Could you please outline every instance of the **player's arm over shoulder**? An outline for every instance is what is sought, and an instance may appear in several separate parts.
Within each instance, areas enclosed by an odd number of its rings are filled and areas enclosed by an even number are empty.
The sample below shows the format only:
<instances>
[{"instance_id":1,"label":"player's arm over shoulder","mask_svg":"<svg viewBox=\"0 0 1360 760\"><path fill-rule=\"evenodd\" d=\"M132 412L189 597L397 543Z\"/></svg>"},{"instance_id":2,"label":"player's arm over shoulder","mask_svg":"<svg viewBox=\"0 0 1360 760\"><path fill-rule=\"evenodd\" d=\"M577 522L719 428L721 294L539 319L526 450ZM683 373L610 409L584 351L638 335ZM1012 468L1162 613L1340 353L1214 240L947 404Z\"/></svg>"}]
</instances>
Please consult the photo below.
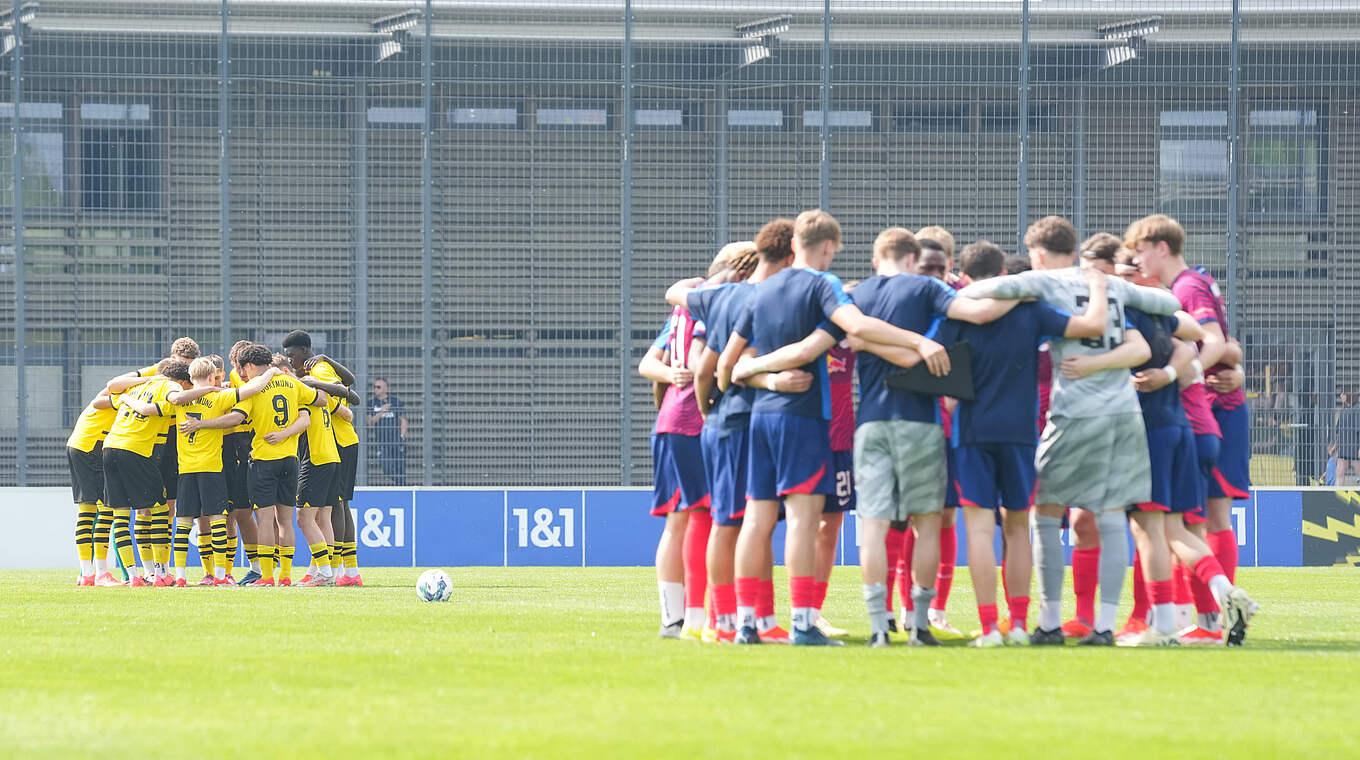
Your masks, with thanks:
<instances>
[{"instance_id":1,"label":"player's arm over shoulder","mask_svg":"<svg viewBox=\"0 0 1360 760\"><path fill-rule=\"evenodd\" d=\"M1120 279L1110 278L1109 289L1127 306L1132 307L1149 314L1172 315L1181 308L1180 302L1173 293L1165 289L1141 286Z\"/></svg>"},{"instance_id":2,"label":"player's arm over shoulder","mask_svg":"<svg viewBox=\"0 0 1360 760\"><path fill-rule=\"evenodd\" d=\"M973 299L995 298L1013 300L1039 297L1045 294L1053 281L1053 275L1043 270L1032 271L989 278L966 286L957 294L963 297Z\"/></svg>"}]
</instances>

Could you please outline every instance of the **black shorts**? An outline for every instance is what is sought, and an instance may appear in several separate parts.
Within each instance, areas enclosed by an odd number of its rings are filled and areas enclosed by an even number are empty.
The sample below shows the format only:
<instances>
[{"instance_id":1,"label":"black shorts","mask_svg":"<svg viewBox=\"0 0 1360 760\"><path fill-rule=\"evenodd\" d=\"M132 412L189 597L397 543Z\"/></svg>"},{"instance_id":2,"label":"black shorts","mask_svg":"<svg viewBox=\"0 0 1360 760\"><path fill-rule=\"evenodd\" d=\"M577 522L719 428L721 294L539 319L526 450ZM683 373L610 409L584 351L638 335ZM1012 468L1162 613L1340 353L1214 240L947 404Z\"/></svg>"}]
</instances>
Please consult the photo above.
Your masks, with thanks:
<instances>
[{"instance_id":1,"label":"black shorts","mask_svg":"<svg viewBox=\"0 0 1360 760\"><path fill-rule=\"evenodd\" d=\"M352 501L357 471L359 443L338 448L340 458L339 471L336 478L338 498L348 501Z\"/></svg>"},{"instance_id":2,"label":"black shorts","mask_svg":"<svg viewBox=\"0 0 1360 760\"><path fill-rule=\"evenodd\" d=\"M159 503L163 494L161 475L154 458L126 450L105 448L103 454L105 485L105 504L111 508L149 509Z\"/></svg>"},{"instance_id":3,"label":"black shorts","mask_svg":"<svg viewBox=\"0 0 1360 760\"><path fill-rule=\"evenodd\" d=\"M68 461L71 476L73 499L76 504L93 504L104 501L104 478L102 442L97 442L89 453L67 446Z\"/></svg>"},{"instance_id":4,"label":"black shorts","mask_svg":"<svg viewBox=\"0 0 1360 760\"><path fill-rule=\"evenodd\" d=\"M251 509L248 487L248 475L252 437L252 433L248 431L226 433L223 438L223 472L226 482L227 495L230 510Z\"/></svg>"},{"instance_id":5,"label":"black shorts","mask_svg":"<svg viewBox=\"0 0 1360 760\"><path fill-rule=\"evenodd\" d=\"M335 506L338 493L338 477L340 466L339 462L314 465L310 463L300 469L296 498L297 508Z\"/></svg>"},{"instance_id":6,"label":"black shorts","mask_svg":"<svg viewBox=\"0 0 1360 760\"><path fill-rule=\"evenodd\" d=\"M252 505L256 508L295 504L298 481L298 460L295 456L280 459L252 461L249 468L248 481L248 491Z\"/></svg>"},{"instance_id":7,"label":"black shorts","mask_svg":"<svg viewBox=\"0 0 1360 760\"><path fill-rule=\"evenodd\" d=\"M227 510L227 490L225 474L221 472L196 472L179 474L178 489L179 496L176 507L176 516L191 518L216 516L225 514Z\"/></svg>"},{"instance_id":8,"label":"black shorts","mask_svg":"<svg viewBox=\"0 0 1360 760\"><path fill-rule=\"evenodd\" d=\"M177 498L178 478L177 445L177 431L173 425L169 431L166 441L159 449L159 456L158 467L160 471L165 500L173 500Z\"/></svg>"}]
</instances>

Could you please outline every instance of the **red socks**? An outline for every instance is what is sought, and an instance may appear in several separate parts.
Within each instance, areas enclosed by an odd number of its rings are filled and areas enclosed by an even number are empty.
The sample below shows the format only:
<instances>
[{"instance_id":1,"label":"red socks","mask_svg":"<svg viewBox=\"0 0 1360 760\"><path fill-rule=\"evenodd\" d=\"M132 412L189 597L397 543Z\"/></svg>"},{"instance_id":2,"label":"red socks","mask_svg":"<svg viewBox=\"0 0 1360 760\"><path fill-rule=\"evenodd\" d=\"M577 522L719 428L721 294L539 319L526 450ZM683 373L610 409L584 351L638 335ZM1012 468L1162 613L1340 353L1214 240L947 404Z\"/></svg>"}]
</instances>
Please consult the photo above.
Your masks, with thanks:
<instances>
[{"instance_id":1,"label":"red socks","mask_svg":"<svg viewBox=\"0 0 1360 760\"><path fill-rule=\"evenodd\" d=\"M729 615L735 615L737 611L737 601L736 586L728 584L716 585L712 587L713 605L718 616Z\"/></svg>"},{"instance_id":2,"label":"red socks","mask_svg":"<svg viewBox=\"0 0 1360 760\"><path fill-rule=\"evenodd\" d=\"M1172 604L1175 596L1174 583L1171 579L1159 581L1153 581L1147 584L1151 594L1151 601L1153 605Z\"/></svg>"},{"instance_id":3,"label":"red socks","mask_svg":"<svg viewBox=\"0 0 1360 760\"><path fill-rule=\"evenodd\" d=\"M816 599L816 582L812 576L791 576L789 580L790 592L790 607L795 608L814 608Z\"/></svg>"},{"instance_id":4,"label":"red socks","mask_svg":"<svg viewBox=\"0 0 1360 760\"><path fill-rule=\"evenodd\" d=\"M1188 568L1180 562L1175 562L1173 566L1174 596L1174 601L1176 605L1188 605L1192 603L1193 598L1189 584L1190 573Z\"/></svg>"},{"instance_id":5,"label":"red socks","mask_svg":"<svg viewBox=\"0 0 1360 760\"><path fill-rule=\"evenodd\" d=\"M1222 569L1224 574L1230 582L1235 582L1235 573L1238 562L1238 545L1234 532L1230 529L1208 534L1207 541L1212 552Z\"/></svg>"},{"instance_id":6,"label":"red socks","mask_svg":"<svg viewBox=\"0 0 1360 760\"><path fill-rule=\"evenodd\" d=\"M1029 596L1008 597L1008 609L1011 620L1012 627L1024 630L1027 628L1027 618L1029 605L1031 600Z\"/></svg>"},{"instance_id":7,"label":"red socks","mask_svg":"<svg viewBox=\"0 0 1360 760\"><path fill-rule=\"evenodd\" d=\"M942 528L940 535L940 562L936 580L936 595L931 604L931 609L945 611L952 584L957 557L958 541L957 526Z\"/></svg>"},{"instance_id":8,"label":"red socks","mask_svg":"<svg viewBox=\"0 0 1360 760\"><path fill-rule=\"evenodd\" d=\"M703 608L707 581L706 552L712 525L711 512L706 509L696 509L691 511L684 537L683 548L683 559L685 578L685 607L690 608Z\"/></svg>"},{"instance_id":9,"label":"red socks","mask_svg":"<svg viewBox=\"0 0 1360 760\"><path fill-rule=\"evenodd\" d=\"M1100 548L1080 549L1073 551L1071 560L1074 594L1076 598L1076 619L1088 625L1094 624L1095 619L1095 600L1098 582ZM1135 559L1135 569L1139 565Z\"/></svg>"},{"instance_id":10,"label":"red socks","mask_svg":"<svg viewBox=\"0 0 1360 760\"><path fill-rule=\"evenodd\" d=\"M814 581L814 607L819 610L822 608L828 591L829 582L820 582Z\"/></svg>"},{"instance_id":11,"label":"red socks","mask_svg":"<svg viewBox=\"0 0 1360 760\"><path fill-rule=\"evenodd\" d=\"M998 619L998 612L997 605L993 604L991 605L978 605L977 608L983 634L989 633L996 628Z\"/></svg>"},{"instance_id":12,"label":"red socks","mask_svg":"<svg viewBox=\"0 0 1360 760\"><path fill-rule=\"evenodd\" d=\"M890 614L893 610L893 602L894 586L897 575L902 549L905 542L905 531L888 528L886 540L887 568L886 586L887 584L886 607Z\"/></svg>"},{"instance_id":13,"label":"red socks","mask_svg":"<svg viewBox=\"0 0 1360 760\"><path fill-rule=\"evenodd\" d=\"M759 587L758 597L755 604L757 618L763 618L771 617L775 616L774 603L773 580L757 580Z\"/></svg>"},{"instance_id":14,"label":"red socks","mask_svg":"<svg viewBox=\"0 0 1360 760\"><path fill-rule=\"evenodd\" d=\"M757 578L737 577L735 581L735 593L738 605L742 607L751 607L757 610L756 614L759 615L763 581ZM728 588L719 586L717 589Z\"/></svg>"},{"instance_id":15,"label":"red socks","mask_svg":"<svg viewBox=\"0 0 1360 760\"><path fill-rule=\"evenodd\" d=\"M1194 567L1194 572L1197 578L1207 586L1212 578L1219 574L1227 575L1219 561L1214 555L1207 555L1199 560Z\"/></svg>"},{"instance_id":16,"label":"red socks","mask_svg":"<svg viewBox=\"0 0 1360 760\"><path fill-rule=\"evenodd\" d=\"M1206 581L1201 579L1197 573L1187 571L1189 582L1189 586L1193 596L1196 612L1202 614L1218 614L1219 608L1216 600ZM1221 570L1221 566L1217 569Z\"/></svg>"},{"instance_id":17,"label":"red socks","mask_svg":"<svg viewBox=\"0 0 1360 760\"><path fill-rule=\"evenodd\" d=\"M1133 564L1134 579L1133 594L1133 609L1131 613L1131 619L1146 621L1150 608L1150 602L1141 563L1141 558L1138 552L1135 552Z\"/></svg>"}]
</instances>

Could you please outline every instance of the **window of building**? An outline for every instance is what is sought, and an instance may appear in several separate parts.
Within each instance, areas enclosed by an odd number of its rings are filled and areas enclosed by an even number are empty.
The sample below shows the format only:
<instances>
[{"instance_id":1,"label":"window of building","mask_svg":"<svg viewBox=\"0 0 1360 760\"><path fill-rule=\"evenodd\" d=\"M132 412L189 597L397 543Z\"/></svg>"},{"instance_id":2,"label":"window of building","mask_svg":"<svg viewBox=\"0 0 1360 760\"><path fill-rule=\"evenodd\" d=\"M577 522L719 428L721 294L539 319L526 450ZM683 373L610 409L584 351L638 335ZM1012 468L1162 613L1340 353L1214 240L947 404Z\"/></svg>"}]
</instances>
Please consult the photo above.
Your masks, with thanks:
<instances>
[{"instance_id":1,"label":"window of building","mask_svg":"<svg viewBox=\"0 0 1360 760\"><path fill-rule=\"evenodd\" d=\"M520 126L520 116L518 107L479 107L467 106L450 108L447 115L448 123L452 126L458 128L487 128L512 129Z\"/></svg>"},{"instance_id":2,"label":"window of building","mask_svg":"<svg viewBox=\"0 0 1360 760\"><path fill-rule=\"evenodd\" d=\"M784 124L784 111L776 109L766 109L762 110L750 109L730 109L727 114L729 128L757 129L782 128Z\"/></svg>"},{"instance_id":3,"label":"window of building","mask_svg":"<svg viewBox=\"0 0 1360 760\"><path fill-rule=\"evenodd\" d=\"M1227 215L1228 166L1227 111L1207 111L1162 111L1160 116L1159 167L1159 194L1161 210L1173 216L1190 218Z\"/></svg>"},{"instance_id":4,"label":"window of building","mask_svg":"<svg viewBox=\"0 0 1360 760\"><path fill-rule=\"evenodd\" d=\"M24 206L36 208L53 208L63 206L65 187L64 178L65 136L60 127L64 109L60 103L24 103L21 112L23 121L22 162L24 173ZM10 151L4 151L0 158L0 205L9 206L13 204L13 168ZM0 103L0 139L12 144L14 107L12 103Z\"/></svg>"},{"instance_id":5,"label":"window of building","mask_svg":"<svg viewBox=\"0 0 1360 760\"><path fill-rule=\"evenodd\" d=\"M589 129L606 128L608 124L608 111L603 108L538 108L535 114L537 127L576 129Z\"/></svg>"},{"instance_id":6,"label":"window of building","mask_svg":"<svg viewBox=\"0 0 1360 760\"><path fill-rule=\"evenodd\" d=\"M1317 109L1263 109L1249 111L1247 145L1248 214L1307 217L1326 212L1323 121Z\"/></svg>"},{"instance_id":7,"label":"window of building","mask_svg":"<svg viewBox=\"0 0 1360 760\"><path fill-rule=\"evenodd\" d=\"M155 211L162 207L162 147L151 118L151 110L149 104L86 103L81 105L81 206L87 210Z\"/></svg>"}]
</instances>

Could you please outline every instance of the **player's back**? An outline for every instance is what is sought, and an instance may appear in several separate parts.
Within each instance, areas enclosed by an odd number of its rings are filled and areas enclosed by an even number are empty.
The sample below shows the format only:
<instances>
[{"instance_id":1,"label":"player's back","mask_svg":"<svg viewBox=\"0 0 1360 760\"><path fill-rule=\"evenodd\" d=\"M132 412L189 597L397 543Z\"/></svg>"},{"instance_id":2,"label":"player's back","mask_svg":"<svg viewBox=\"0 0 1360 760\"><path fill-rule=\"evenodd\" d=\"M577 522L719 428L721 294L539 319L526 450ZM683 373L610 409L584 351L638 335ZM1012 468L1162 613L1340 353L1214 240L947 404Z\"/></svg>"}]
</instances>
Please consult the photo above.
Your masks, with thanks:
<instances>
[{"instance_id":1,"label":"player's back","mask_svg":"<svg viewBox=\"0 0 1360 760\"><path fill-rule=\"evenodd\" d=\"M897 327L932 338L942 321L955 292L941 281L930 277L906 273L889 276L876 275L861 282L853 291L853 301L866 315L880 319ZM937 420L937 397L924 394L892 391L886 385L886 377L896 370L896 366L871 353L865 352L858 358L861 402L858 417L860 423L892 419L932 422Z\"/></svg>"},{"instance_id":2,"label":"player's back","mask_svg":"<svg viewBox=\"0 0 1360 760\"><path fill-rule=\"evenodd\" d=\"M117 416L117 406L119 394L109 394L110 408L96 408L93 400L84 408L78 418L66 443L68 447L87 452L92 451L94 446L103 442Z\"/></svg>"},{"instance_id":3,"label":"player's back","mask_svg":"<svg viewBox=\"0 0 1360 760\"><path fill-rule=\"evenodd\" d=\"M178 468L179 473L210 472L220 472L222 467L222 440L227 431L223 429L203 428L187 435L177 425L187 419L212 419L231 411L238 398L235 390L221 390L213 392L182 405L174 407L173 421L176 425Z\"/></svg>"},{"instance_id":4,"label":"player's back","mask_svg":"<svg viewBox=\"0 0 1360 760\"><path fill-rule=\"evenodd\" d=\"M1183 307L1198 323L1217 322L1225 339L1230 337L1226 315L1226 308L1219 288L1213 277L1202 267L1183 269L1172 282L1171 289ZM1221 393L1208 389L1214 408L1233 409L1242 405L1246 399L1244 390L1239 387L1227 393ZM1210 375L1229 369L1228 365L1219 362L1211 367L1205 367L1205 374Z\"/></svg>"},{"instance_id":5,"label":"player's back","mask_svg":"<svg viewBox=\"0 0 1360 760\"><path fill-rule=\"evenodd\" d=\"M332 413L330 418L337 446L342 447L358 444L358 437L352 422ZM342 384L338 374L330 363L325 361L318 361L308 373L313 377L324 382ZM348 406L348 402L342 399L336 405Z\"/></svg>"},{"instance_id":6,"label":"player's back","mask_svg":"<svg viewBox=\"0 0 1360 760\"><path fill-rule=\"evenodd\" d=\"M762 354L804 339L824 323L839 306L851 303L838 277L829 273L803 268L784 269L758 284L738 325L738 331ZM810 388L800 393L786 393L757 389L752 412L792 414L829 420L831 412L826 361L820 356L799 368L814 375Z\"/></svg>"},{"instance_id":7,"label":"player's back","mask_svg":"<svg viewBox=\"0 0 1360 760\"><path fill-rule=\"evenodd\" d=\"M720 355L725 349L738 320L756 290L756 283L738 282L697 289L687 297L687 304L692 314L704 321L707 329L707 346ZM744 385L734 384L718 398L705 421L705 427L723 428L733 421L743 428L747 423L744 416L750 413L754 399L754 390Z\"/></svg>"},{"instance_id":8,"label":"player's back","mask_svg":"<svg viewBox=\"0 0 1360 760\"><path fill-rule=\"evenodd\" d=\"M668 353L670 367L695 369L698 365L700 342L705 339L705 328L702 321L695 319L685 308L675 307L657 341ZM689 383L683 386L668 384L657 416L655 432L688 435L697 435L704 426L694 393L694 383Z\"/></svg>"},{"instance_id":9,"label":"player's back","mask_svg":"<svg viewBox=\"0 0 1360 760\"><path fill-rule=\"evenodd\" d=\"M335 431L336 417L333 412L340 406L340 399L330 397L324 407L309 409L310 419L309 424L299 443L299 452L305 462L314 465L333 463L340 461Z\"/></svg>"},{"instance_id":10,"label":"player's back","mask_svg":"<svg viewBox=\"0 0 1360 760\"><path fill-rule=\"evenodd\" d=\"M128 450L143 456L151 456L156 444L162 440L169 423L168 418L144 416L124 405L120 410L110 429L104 445L108 448ZM156 404L163 413L169 411L167 397L172 391L181 389L179 384L167 379L149 381L130 390L139 401Z\"/></svg>"},{"instance_id":11,"label":"player's back","mask_svg":"<svg viewBox=\"0 0 1360 760\"><path fill-rule=\"evenodd\" d=\"M1136 395L1144 417L1146 428L1151 430L1156 428L1189 425L1178 384L1173 381L1160 389L1148 393L1140 392ZM1152 358L1137 370L1163 366L1169 362L1173 345L1170 340L1178 325L1175 317L1150 315L1131 307L1126 313L1129 323L1143 335L1152 349Z\"/></svg>"},{"instance_id":12,"label":"player's back","mask_svg":"<svg viewBox=\"0 0 1360 760\"><path fill-rule=\"evenodd\" d=\"M285 374L272 377L260 393L237 404L233 409L244 413L254 433L251 456L255 460L271 460L297 456L297 438L293 436L272 445L264 438L268 433L283 431L296 420L300 407L315 398L315 391L299 383L295 378Z\"/></svg>"},{"instance_id":13,"label":"player's back","mask_svg":"<svg viewBox=\"0 0 1360 760\"><path fill-rule=\"evenodd\" d=\"M1140 409L1129 372L1120 369L1097 371L1083 378L1069 379L1057 371L1053 372L1049 415L1053 417L1077 418L1139 413ZM961 294L970 297L1036 297L1062 311L1072 314L1085 313L1089 299L1089 289L1082 271L1073 266L1061 269L1037 270L987 280L968 286ZM1146 309L1172 313L1178 305L1172 295L1130 285L1116 278L1107 278L1107 298L1109 306L1109 320L1103 334L1095 338L1050 340L1050 355L1055 370L1068 356L1104 354L1123 344L1126 322L1125 309L1131 300Z\"/></svg>"},{"instance_id":14,"label":"player's back","mask_svg":"<svg viewBox=\"0 0 1360 760\"><path fill-rule=\"evenodd\" d=\"M952 431L952 440L960 445L1000 442L1034 445L1038 434L1035 424L1039 402L1039 347L1046 341L1061 337L1069 319L1068 315L1044 303L1026 302L1016 305L1010 312L994 322L977 325L951 320L941 329L940 338L946 345L965 340L970 346L975 397L972 401L959 401Z\"/></svg>"}]
</instances>

